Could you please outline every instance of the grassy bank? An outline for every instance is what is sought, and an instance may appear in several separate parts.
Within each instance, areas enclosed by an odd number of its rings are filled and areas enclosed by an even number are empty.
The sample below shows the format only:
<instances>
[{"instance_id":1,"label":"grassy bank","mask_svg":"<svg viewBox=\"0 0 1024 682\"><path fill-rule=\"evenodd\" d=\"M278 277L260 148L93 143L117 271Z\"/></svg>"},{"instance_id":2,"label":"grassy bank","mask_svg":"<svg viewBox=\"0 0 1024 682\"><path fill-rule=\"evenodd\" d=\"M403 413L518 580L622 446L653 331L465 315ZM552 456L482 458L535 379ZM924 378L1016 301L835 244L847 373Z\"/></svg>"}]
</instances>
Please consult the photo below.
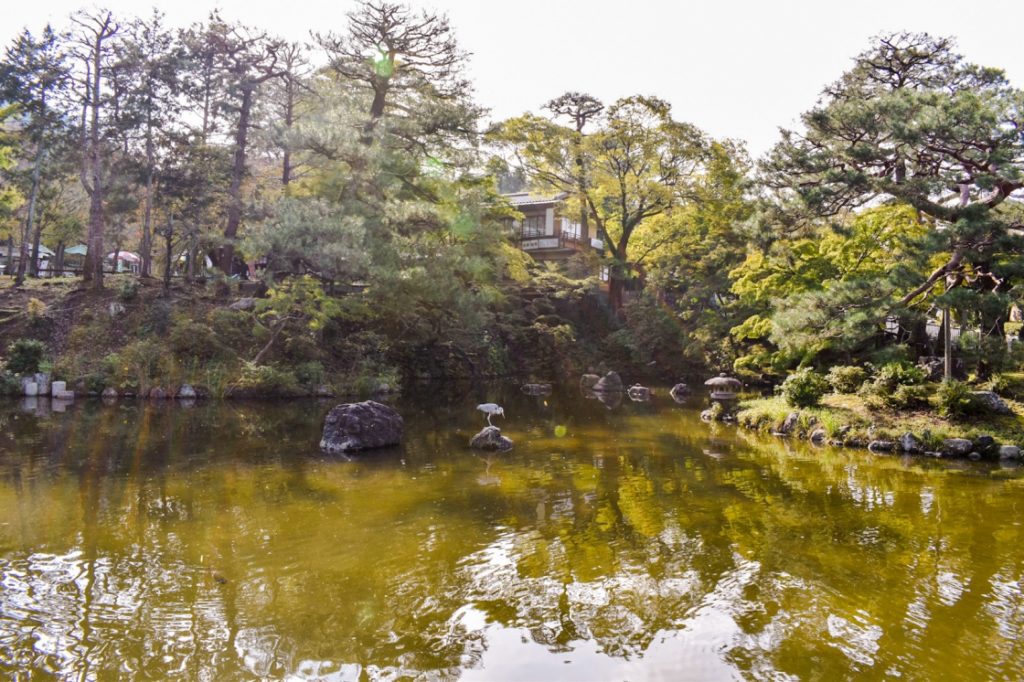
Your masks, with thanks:
<instances>
[{"instance_id":1,"label":"grassy bank","mask_svg":"<svg viewBox=\"0 0 1024 682\"><path fill-rule=\"evenodd\" d=\"M926 450L939 450L944 439L955 438L975 439L986 434L1002 444L1024 445L1024 404L1011 400L1006 401L1013 411L1012 415L977 415L961 421L939 417L933 400L928 408L911 411L902 411L880 408L863 396L851 394L831 394L825 396L818 406L799 409L789 406L781 396L745 400L738 405L737 420L741 426L759 431L779 433L787 417L794 412L799 415L793 428L787 435L799 438L808 438L817 429L822 429L830 442L866 447L871 441L895 441L904 434L911 433L920 440Z\"/></svg>"}]
</instances>

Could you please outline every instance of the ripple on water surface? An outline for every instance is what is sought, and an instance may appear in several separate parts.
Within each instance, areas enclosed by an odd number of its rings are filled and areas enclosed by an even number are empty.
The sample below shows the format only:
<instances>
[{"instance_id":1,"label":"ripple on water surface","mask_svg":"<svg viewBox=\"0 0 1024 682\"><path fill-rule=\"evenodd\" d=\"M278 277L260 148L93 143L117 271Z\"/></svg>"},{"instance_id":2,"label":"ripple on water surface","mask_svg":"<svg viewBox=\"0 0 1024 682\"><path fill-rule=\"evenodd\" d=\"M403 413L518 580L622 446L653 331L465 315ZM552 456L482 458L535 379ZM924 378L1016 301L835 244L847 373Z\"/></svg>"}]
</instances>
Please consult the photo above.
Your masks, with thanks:
<instances>
[{"instance_id":1,"label":"ripple on water surface","mask_svg":"<svg viewBox=\"0 0 1024 682\"><path fill-rule=\"evenodd\" d=\"M408 431L403 448L333 460L311 451L327 405L122 405L111 411L83 401L62 414L6 416L0 446L0 675L18 677L232 680L265 679L667 680L904 678L1013 679L1024 677L1022 653L1024 542L1016 517L1023 482L1017 472L970 464L956 467L774 441L697 421L698 405L624 403L611 408L566 391L537 400L498 385L457 397L407 398L401 405ZM464 447L481 422L474 406L495 401L507 408L503 432L517 442L513 452L482 456Z\"/></svg>"}]
</instances>

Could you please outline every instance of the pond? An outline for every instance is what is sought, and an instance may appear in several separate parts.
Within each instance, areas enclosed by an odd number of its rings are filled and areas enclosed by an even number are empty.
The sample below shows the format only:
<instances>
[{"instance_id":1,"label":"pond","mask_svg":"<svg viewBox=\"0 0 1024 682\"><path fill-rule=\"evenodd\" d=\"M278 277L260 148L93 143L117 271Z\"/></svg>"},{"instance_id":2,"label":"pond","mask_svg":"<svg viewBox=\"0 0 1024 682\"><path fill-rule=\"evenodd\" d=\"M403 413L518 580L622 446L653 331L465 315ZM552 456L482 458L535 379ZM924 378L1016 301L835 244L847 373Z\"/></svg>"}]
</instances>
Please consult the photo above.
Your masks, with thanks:
<instances>
[{"instance_id":1,"label":"pond","mask_svg":"<svg viewBox=\"0 0 1024 682\"><path fill-rule=\"evenodd\" d=\"M230 680L673 680L890 678L979 680L1024 678L1024 531L1024 478L1018 470L992 465L912 460L780 441L698 421L701 399L677 406L662 390L652 402L605 406L570 389L534 399L507 385L412 393L395 402L407 424L405 445L347 459L322 456L316 449L323 417L334 402L169 404L81 401L61 412L14 401L0 406L0 677L25 679ZM486 422L474 406L487 400L503 404L507 417L496 421L516 443L512 452L486 455L467 449L468 438Z\"/></svg>"}]
</instances>

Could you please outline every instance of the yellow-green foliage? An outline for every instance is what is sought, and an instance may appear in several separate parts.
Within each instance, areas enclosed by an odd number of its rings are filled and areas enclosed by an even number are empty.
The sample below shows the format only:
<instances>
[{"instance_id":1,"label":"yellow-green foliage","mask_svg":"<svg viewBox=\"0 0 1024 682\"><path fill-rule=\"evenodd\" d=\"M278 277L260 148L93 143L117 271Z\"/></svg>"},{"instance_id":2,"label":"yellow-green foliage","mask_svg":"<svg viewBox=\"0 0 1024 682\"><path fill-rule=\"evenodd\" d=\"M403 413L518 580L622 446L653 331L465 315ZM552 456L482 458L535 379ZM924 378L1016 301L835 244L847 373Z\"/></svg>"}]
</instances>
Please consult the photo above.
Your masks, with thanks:
<instances>
[{"instance_id":1,"label":"yellow-green foliage","mask_svg":"<svg viewBox=\"0 0 1024 682\"><path fill-rule=\"evenodd\" d=\"M30 321L34 321L40 318L45 314L47 307L44 302L37 298L34 297L29 299L26 308L26 313Z\"/></svg>"},{"instance_id":2,"label":"yellow-green foliage","mask_svg":"<svg viewBox=\"0 0 1024 682\"><path fill-rule=\"evenodd\" d=\"M242 370L237 380L231 384L230 390L243 396L250 393L256 396L267 396L280 397L301 395L303 392L294 374L281 368L267 365L257 365L247 362L242 365Z\"/></svg>"},{"instance_id":3,"label":"yellow-green foliage","mask_svg":"<svg viewBox=\"0 0 1024 682\"><path fill-rule=\"evenodd\" d=\"M196 360L205 361L234 355L221 342L216 333L209 325L191 319L183 313L178 313L172 316L172 324L167 339L168 344L175 355L183 360Z\"/></svg>"},{"instance_id":4,"label":"yellow-green foliage","mask_svg":"<svg viewBox=\"0 0 1024 682\"><path fill-rule=\"evenodd\" d=\"M157 386L158 382L170 379L177 373L177 367L173 358L166 353L165 347L160 340L153 338L135 340L124 346L119 353L107 357L107 369L116 385L122 389L133 389L142 394Z\"/></svg>"}]
</instances>

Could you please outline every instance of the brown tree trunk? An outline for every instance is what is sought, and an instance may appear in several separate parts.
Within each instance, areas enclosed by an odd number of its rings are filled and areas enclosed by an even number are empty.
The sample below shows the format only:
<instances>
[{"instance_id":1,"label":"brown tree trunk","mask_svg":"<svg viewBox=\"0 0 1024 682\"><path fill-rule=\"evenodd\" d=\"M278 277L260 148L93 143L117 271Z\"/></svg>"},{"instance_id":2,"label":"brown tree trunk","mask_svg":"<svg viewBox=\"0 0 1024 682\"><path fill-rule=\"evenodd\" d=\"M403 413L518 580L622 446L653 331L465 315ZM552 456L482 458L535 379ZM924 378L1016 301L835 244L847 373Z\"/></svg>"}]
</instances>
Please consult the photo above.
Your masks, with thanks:
<instances>
[{"instance_id":1,"label":"brown tree trunk","mask_svg":"<svg viewBox=\"0 0 1024 682\"><path fill-rule=\"evenodd\" d=\"M286 83L286 101L284 125L286 130L290 131L294 122L294 82L289 78ZM287 188L290 182L292 174L291 158L291 154L288 140L286 139L283 156L282 173L282 185Z\"/></svg>"},{"instance_id":2,"label":"brown tree trunk","mask_svg":"<svg viewBox=\"0 0 1024 682\"><path fill-rule=\"evenodd\" d=\"M36 218L42 161L45 151L41 141L35 157L25 228L22 241L22 251L24 255L26 240L32 238L33 242L32 257L28 267L30 276L38 276L39 230L35 227L38 222ZM25 266L19 263L17 284L21 284L24 280Z\"/></svg>"},{"instance_id":3,"label":"brown tree trunk","mask_svg":"<svg viewBox=\"0 0 1024 682\"><path fill-rule=\"evenodd\" d=\"M240 226L242 209L241 186L245 171L247 138L253 98L253 86L244 85L238 125L235 137L235 150L229 194L230 198L228 209L227 222L224 233L226 242L220 249L218 266L226 274L230 276L232 272L234 253L234 240Z\"/></svg>"},{"instance_id":4,"label":"brown tree trunk","mask_svg":"<svg viewBox=\"0 0 1024 682\"><path fill-rule=\"evenodd\" d=\"M147 171L142 232L140 248L141 254L141 264L140 275L147 278L151 276L152 248L152 217L154 174L154 160L155 154L153 140L152 120L147 121L147 138L146 143L147 165Z\"/></svg>"},{"instance_id":5,"label":"brown tree trunk","mask_svg":"<svg viewBox=\"0 0 1024 682\"><path fill-rule=\"evenodd\" d=\"M173 225L173 217L168 214L165 236L165 258L166 256L163 284L163 290L165 295L169 294L171 281Z\"/></svg>"},{"instance_id":6,"label":"brown tree trunk","mask_svg":"<svg viewBox=\"0 0 1024 682\"><path fill-rule=\"evenodd\" d=\"M952 343L950 310L947 306L943 311L942 333L943 345L944 369L944 380L951 381L953 377Z\"/></svg>"},{"instance_id":7,"label":"brown tree trunk","mask_svg":"<svg viewBox=\"0 0 1024 682\"><path fill-rule=\"evenodd\" d=\"M97 35L93 51L92 80L89 91L90 124L89 137L89 170L91 185L88 226L87 251L83 276L86 282L91 282L91 288L95 290L103 290L103 248L104 244L103 187L102 159L99 136L99 116L101 89L102 45L103 39Z\"/></svg>"},{"instance_id":8,"label":"brown tree trunk","mask_svg":"<svg viewBox=\"0 0 1024 682\"><path fill-rule=\"evenodd\" d=\"M54 277L62 276L64 267L65 249L66 247L63 241L59 241L55 252L53 274Z\"/></svg>"}]
</instances>

